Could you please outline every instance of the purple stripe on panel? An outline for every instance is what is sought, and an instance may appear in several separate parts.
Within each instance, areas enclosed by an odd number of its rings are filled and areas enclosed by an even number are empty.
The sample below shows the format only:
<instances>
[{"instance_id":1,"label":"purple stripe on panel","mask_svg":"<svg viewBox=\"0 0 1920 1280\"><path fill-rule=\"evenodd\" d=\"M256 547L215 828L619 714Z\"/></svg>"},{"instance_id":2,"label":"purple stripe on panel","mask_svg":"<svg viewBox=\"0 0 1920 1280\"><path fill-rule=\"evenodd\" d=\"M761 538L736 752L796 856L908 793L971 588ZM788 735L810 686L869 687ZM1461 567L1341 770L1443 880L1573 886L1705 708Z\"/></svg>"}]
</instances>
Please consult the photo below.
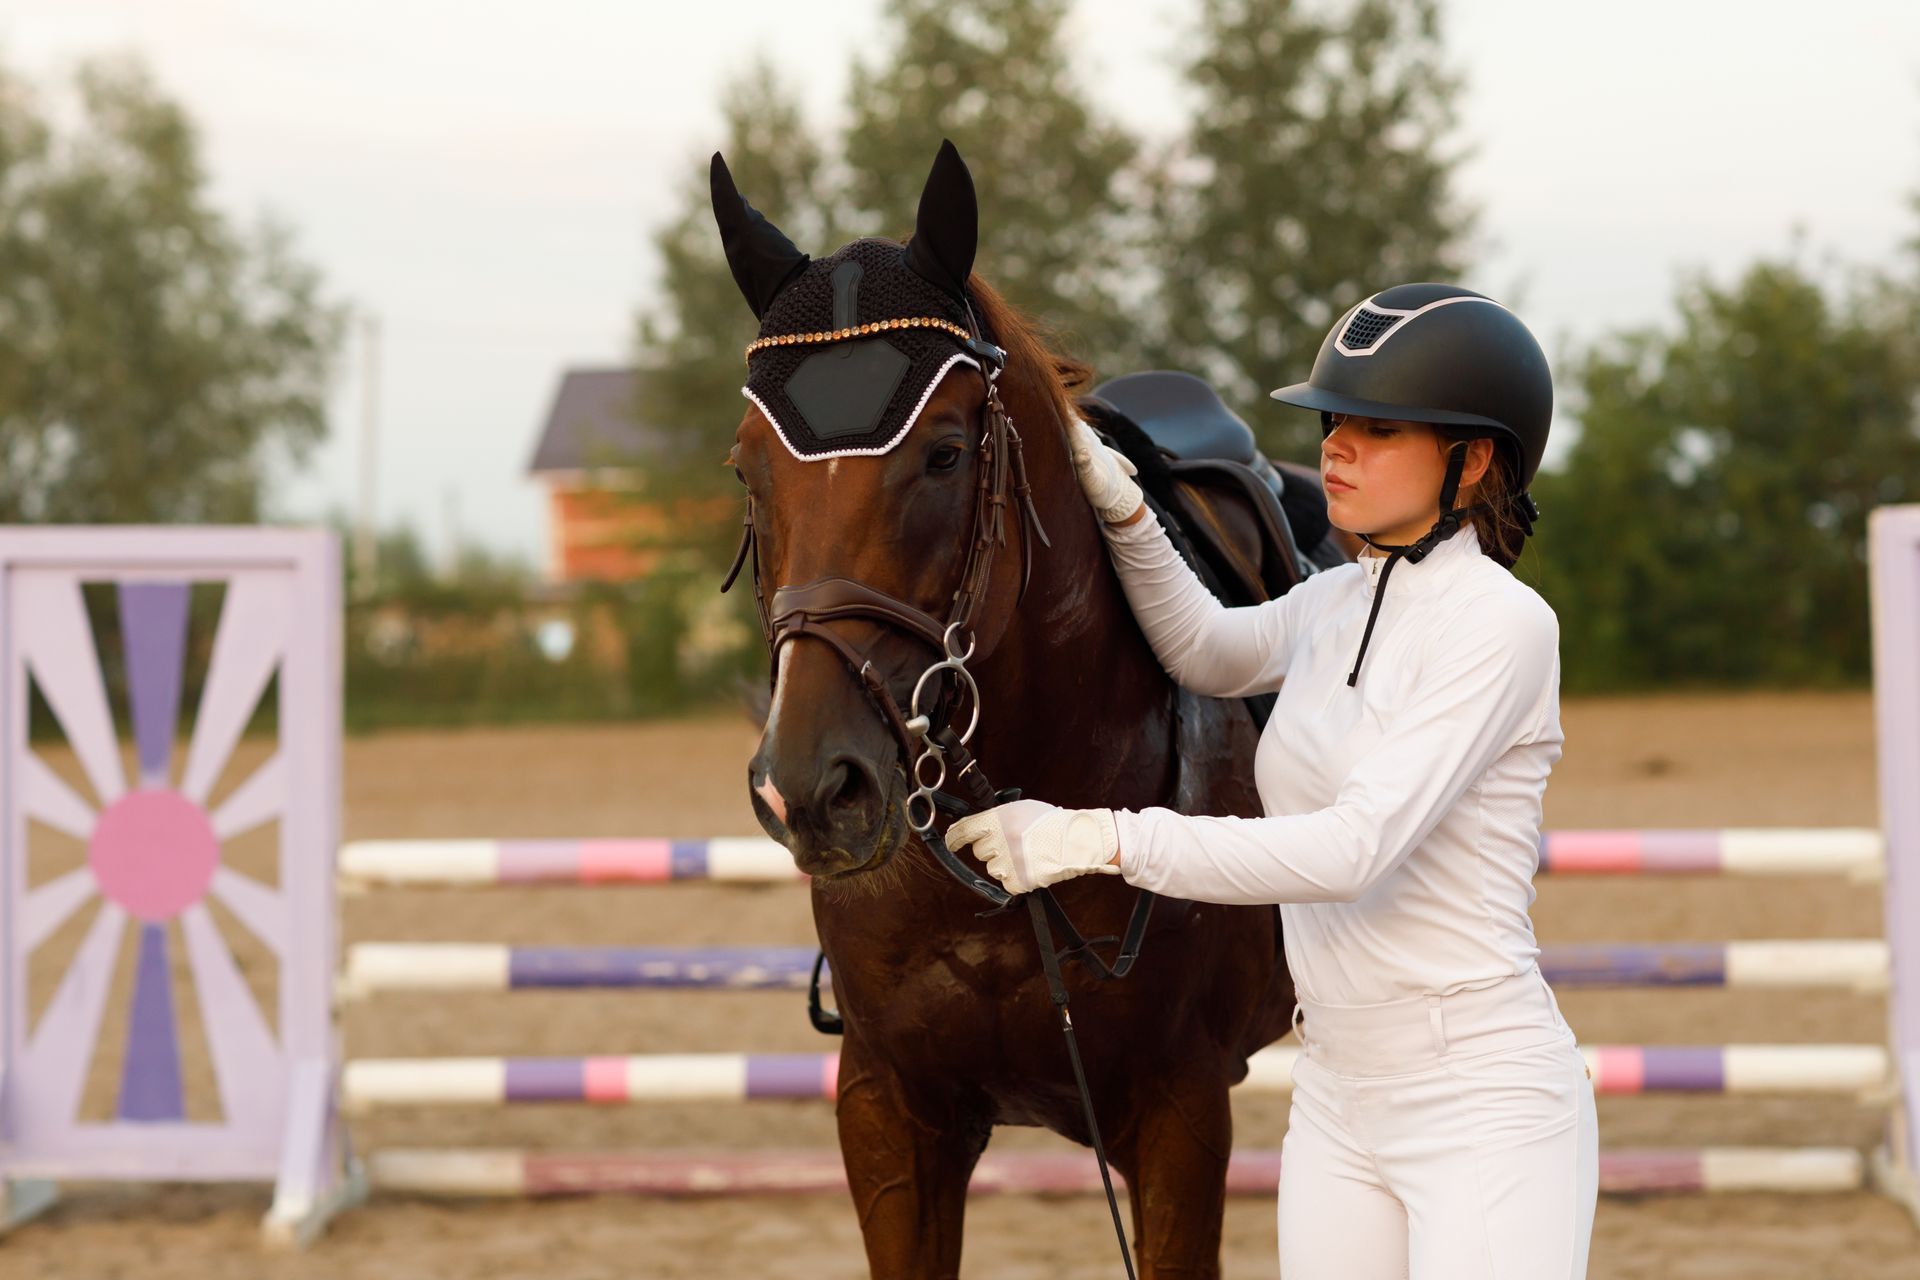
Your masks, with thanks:
<instances>
[{"instance_id":1,"label":"purple stripe on panel","mask_svg":"<svg viewBox=\"0 0 1920 1280\"><path fill-rule=\"evenodd\" d=\"M1681 830L1649 830L1642 833L1642 867L1644 871L1656 873L1713 873L1722 870L1720 831L1711 829Z\"/></svg>"},{"instance_id":2,"label":"purple stripe on panel","mask_svg":"<svg viewBox=\"0 0 1920 1280\"><path fill-rule=\"evenodd\" d=\"M822 1086L822 1054L759 1054L748 1057L746 1097L750 1100L765 1099L819 1099L825 1096Z\"/></svg>"},{"instance_id":3,"label":"purple stripe on panel","mask_svg":"<svg viewBox=\"0 0 1920 1280\"><path fill-rule=\"evenodd\" d=\"M1642 1091L1678 1091L1720 1093L1725 1091L1725 1052L1720 1046L1649 1046L1642 1049L1643 1074Z\"/></svg>"},{"instance_id":4,"label":"purple stripe on panel","mask_svg":"<svg viewBox=\"0 0 1920 1280\"><path fill-rule=\"evenodd\" d=\"M676 840L671 843L670 878L675 880L688 879L706 879L711 871L707 840Z\"/></svg>"},{"instance_id":5,"label":"purple stripe on panel","mask_svg":"<svg viewBox=\"0 0 1920 1280\"><path fill-rule=\"evenodd\" d=\"M144 783L164 785L169 779L171 747L177 725L188 618L189 587L183 583L121 583L118 591L122 630L125 640L129 699L142 779Z\"/></svg>"},{"instance_id":6,"label":"purple stripe on panel","mask_svg":"<svg viewBox=\"0 0 1920 1280\"><path fill-rule=\"evenodd\" d=\"M185 1118L181 1071L173 1006L165 926L149 923L142 927L126 1050L116 1113L120 1119L138 1122L173 1122Z\"/></svg>"},{"instance_id":7,"label":"purple stripe on panel","mask_svg":"<svg viewBox=\"0 0 1920 1280\"><path fill-rule=\"evenodd\" d=\"M1618 944L1556 945L1543 947L1539 965L1549 982L1557 986L1724 986L1726 982L1726 949L1724 944L1707 943L1679 944Z\"/></svg>"},{"instance_id":8,"label":"purple stripe on panel","mask_svg":"<svg viewBox=\"0 0 1920 1280\"><path fill-rule=\"evenodd\" d=\"M549 1101L586 1101L585 1061L578 1058L510 1058L506 1060L505 1081L506 1101L510 1103Z\"/></svg>"},{"instance_id":9,"label":"purple stripe on panel","mask_svg":"<svg viewBox=\"0 0 1920 1280\"><path fill-rule=\"evenodd\" d=\"M502 883L578 879L580 842L570 840L503 840L496 842L498 853L497 880Z\"/></svg>"}]
</instances>

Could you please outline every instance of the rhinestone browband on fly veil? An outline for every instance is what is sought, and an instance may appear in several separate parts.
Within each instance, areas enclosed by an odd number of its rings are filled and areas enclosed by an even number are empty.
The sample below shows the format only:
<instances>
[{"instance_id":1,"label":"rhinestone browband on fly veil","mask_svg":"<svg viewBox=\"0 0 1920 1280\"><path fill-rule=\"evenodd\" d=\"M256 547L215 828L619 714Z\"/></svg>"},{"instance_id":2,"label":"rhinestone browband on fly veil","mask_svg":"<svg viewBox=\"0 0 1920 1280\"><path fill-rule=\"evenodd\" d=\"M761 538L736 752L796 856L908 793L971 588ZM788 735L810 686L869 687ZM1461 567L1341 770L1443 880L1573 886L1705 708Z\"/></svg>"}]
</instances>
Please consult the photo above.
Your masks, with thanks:
<instances>
[{"instance_id":1,"label":"rhinestone browband on fly veil","mask_svg":"<svg viewBox=\"0 0 1920 1280\"><path fill-rule=\"evenodd\" d=\"M758 339L745 348L744 359L749 362L752 355L761 350L777 346L835 342L889 330L916 328L932 328L942 330L965 342L972 337L964 327L947 320L934 317L918 317L874 321L856 326L834 330L771 336Z\"/></svg>"}]
</instances>

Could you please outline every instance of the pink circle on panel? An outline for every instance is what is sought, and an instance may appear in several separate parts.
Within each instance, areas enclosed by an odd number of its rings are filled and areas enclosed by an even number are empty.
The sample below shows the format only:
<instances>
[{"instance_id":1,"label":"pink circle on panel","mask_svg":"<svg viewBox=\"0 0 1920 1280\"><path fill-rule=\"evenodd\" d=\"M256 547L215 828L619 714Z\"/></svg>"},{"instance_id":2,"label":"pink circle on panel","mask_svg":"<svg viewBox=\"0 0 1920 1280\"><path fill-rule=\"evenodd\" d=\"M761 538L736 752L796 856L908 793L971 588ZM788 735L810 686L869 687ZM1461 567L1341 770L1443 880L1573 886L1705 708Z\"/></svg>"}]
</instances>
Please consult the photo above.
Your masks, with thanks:
<instances>
[{"instance_id":1,"label":"pink circle on panel","mask_svg":"<svg viewBox=\"0 0 1920 1280\"><path fill-rule=\"evenodd\" d=\"M171 790L147 789L129 793L103 811L88 843L88 860L102 893L137 917L154 923L168 919L204 897L219 863L219 842L203 809Z\"/></svg>"}]
</instances>

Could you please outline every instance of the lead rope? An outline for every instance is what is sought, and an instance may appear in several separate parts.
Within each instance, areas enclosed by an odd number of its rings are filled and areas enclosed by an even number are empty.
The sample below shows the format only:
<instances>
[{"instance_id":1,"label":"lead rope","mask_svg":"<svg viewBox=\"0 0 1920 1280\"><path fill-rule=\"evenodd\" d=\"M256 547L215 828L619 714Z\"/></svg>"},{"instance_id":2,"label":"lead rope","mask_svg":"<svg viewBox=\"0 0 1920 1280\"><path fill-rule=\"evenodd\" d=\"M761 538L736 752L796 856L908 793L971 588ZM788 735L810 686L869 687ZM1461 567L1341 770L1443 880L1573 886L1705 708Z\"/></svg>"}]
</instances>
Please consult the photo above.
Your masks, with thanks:
<instances>
[{"instance_id":1,"label":"lead rope","mask_svg":"<svg viewBox=\"0 0 1920 1280\"><path fill-rule=\"evenodd\" d=\"M1091 1144L1096 1154L1104 1189L1128 1280L1135 1280L1135 1272L1099 1127L1077 1042L1068 1002L1068 995L1044 907L1038 893L1029 893L1026 899L1052 1001L1057 1009L1086 1120Z\"/></svg>"}]
</instances>

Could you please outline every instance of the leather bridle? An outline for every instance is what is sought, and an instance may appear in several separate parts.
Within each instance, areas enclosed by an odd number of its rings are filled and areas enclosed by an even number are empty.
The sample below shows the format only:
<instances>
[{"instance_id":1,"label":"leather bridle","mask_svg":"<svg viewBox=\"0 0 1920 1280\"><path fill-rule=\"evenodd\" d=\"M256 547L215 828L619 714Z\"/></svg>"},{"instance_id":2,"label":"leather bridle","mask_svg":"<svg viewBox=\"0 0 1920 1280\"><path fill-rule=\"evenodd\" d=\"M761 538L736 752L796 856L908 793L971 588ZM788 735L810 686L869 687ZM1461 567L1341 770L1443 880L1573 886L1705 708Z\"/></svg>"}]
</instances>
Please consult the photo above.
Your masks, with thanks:
<instances>
[{"instance_id":1,"label":"leather bridle","mask_svg":"<svg viewBox=\"0 0 1920 1280\"><path fill-rule=\"evenodd\" d=\"M770 658L770 679L776 678L783 646L804 635L819 640L839 656L871 701L896 742L915 789L908 803L909 824L955 878L999 907L1010 901L1003 889L949 852L932 827L936 808L964 811L988 808L999 802L967 749L979 716L977 690L965 664L976 656L976 624L991 583L997 554L1008 540L1008 506L1017 503L1021 565L1019 603L1031 580L1035 544L1051 546L1032 498L1020 436L1000 399L997 382L1006 360L1005 351L977 335L962 345L979 361L985 392L967 555L944 622L917 607L858 580L833 575L777 589L767 601L758 564L753 498L749 493L740 544L720 590L728 590L743 568L750 566L757 609ZM940 656L916 684L904 712L872 658L829 624L846 618L872 621L921 641ZM955 732L952 722L971 695L972 719L964 732ZM939 678L932 705L922 708L921 698L932 678Z\"/></svg>"}]
</instances>

